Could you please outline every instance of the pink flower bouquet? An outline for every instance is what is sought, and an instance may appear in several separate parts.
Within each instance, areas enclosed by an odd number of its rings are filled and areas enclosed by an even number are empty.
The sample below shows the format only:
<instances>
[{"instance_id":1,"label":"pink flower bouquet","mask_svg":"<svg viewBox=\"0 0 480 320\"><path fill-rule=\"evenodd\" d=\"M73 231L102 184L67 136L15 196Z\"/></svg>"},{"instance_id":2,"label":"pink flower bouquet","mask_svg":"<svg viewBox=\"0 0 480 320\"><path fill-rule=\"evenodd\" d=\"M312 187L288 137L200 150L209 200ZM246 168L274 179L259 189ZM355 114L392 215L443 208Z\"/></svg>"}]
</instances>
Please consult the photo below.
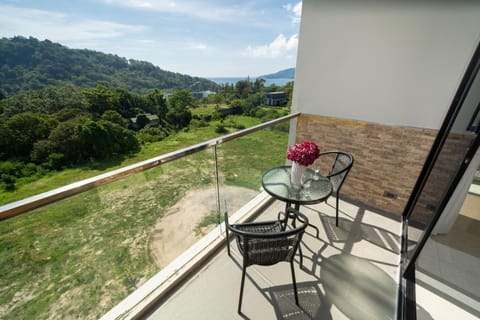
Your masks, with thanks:
<instances>
[{"instance_id":1,"label":"pink flower bouquet","mask_svg":"<svg viewBox=\"0 0 480 320\"><path fill-rule=\"evenodd\" d=\"M308 166L314 163L315 160L319 157L320 151L318 147L314 142L310 141L305 141L299 144L296 144L288 148L287 153L287 159L297 163L304 166Z\"/></svg>"}]
</instances>

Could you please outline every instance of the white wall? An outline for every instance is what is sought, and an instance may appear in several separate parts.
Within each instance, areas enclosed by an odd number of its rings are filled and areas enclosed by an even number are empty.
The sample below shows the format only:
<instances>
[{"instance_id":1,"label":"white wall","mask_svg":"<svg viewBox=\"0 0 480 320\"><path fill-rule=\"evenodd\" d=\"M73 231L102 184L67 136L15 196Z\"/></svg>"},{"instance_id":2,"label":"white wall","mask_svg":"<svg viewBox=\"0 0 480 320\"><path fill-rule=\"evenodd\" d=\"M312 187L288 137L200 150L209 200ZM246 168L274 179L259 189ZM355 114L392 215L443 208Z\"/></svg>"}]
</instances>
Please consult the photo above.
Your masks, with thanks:
<instances>
[{"instance_id":1,"label":"white wall","mask_svg":"<svg viewBox=\"0 0 480 320\"><path fill-rule=\"evenodd\" d=\"M420 1L421 5L415 1L331 0L304 0L301 24L293 101L293 111L311 114L404 126L430 128L439 128L476 46L480 38L480 1L447 1L441 0Z\"/></svg>"}]
</instances>

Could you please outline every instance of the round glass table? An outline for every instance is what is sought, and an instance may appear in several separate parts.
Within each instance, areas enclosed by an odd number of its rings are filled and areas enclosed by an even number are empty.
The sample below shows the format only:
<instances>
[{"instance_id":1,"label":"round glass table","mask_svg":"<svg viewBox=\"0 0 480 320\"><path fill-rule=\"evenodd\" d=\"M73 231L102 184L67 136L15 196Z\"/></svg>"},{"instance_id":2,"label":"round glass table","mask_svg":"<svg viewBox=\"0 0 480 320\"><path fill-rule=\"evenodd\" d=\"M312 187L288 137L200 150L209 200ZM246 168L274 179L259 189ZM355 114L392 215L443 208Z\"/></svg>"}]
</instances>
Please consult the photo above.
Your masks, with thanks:
<instances>
[{"instance_id":1,"label":"round glass table","mask_svg":"<svg viewBox=\"0 0 480 320\"><path fill-rule=\"evenodd\" d=\"M285 214L282 218L282 212L279 213L278 220L286 224L290 218L295 228L296 215L301 205L316 204L325 201L331 194L333 190L329 179L317 173L308 167L303 180L303 184L301 188L297 189L292 186L290 177L291 175L291 166L282 166L270 169L263 174L262 181L263 189L272 196L277 199L286 202ZM319 231L318 227L312 224L307 221L307 224L315 229L317 238L319 237ZM300 266L303 266L303 256L301 246L299 246L300 260ZM295 211L288 210L294 205Z\"/></svg>"},{"instance_id":2,"label":"round glass table","mask_svg":"<svg viewBox=\"0 0 480 320\"><path fill-rule=\"evenodd\" d=\"M313 170L308 168L305 176L303 186L299 189L295 189L292 185L290 180L291 170L291 166L283 166L270 169L263 174L262 181L262 185L265 191L275 198L286 202L288 208L294 203L296 211L302 205L319 203L324 201L332 194L332 186L328 178L320 175Z\"/></svg>"}]
</instances>

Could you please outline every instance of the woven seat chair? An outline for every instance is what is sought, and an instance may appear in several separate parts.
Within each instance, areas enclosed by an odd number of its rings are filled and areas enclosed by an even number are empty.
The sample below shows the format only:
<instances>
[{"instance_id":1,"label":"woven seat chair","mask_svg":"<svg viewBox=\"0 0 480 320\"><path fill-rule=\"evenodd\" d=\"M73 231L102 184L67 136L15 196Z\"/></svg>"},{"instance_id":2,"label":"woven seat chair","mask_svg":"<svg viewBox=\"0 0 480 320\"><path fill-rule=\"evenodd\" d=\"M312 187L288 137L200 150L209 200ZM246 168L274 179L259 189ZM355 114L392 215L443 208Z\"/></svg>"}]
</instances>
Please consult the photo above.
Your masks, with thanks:
<instances>
[{"instance_id":1,"label":"woven seat chair","mask_svg":"<svg viewBox=\"0 0 480 320\"><path fill-rule=\"evenodd\" d=\"M295 211L298 222L294 228L287 227L285 223L277 220L272 221L237 224L229 225L227 216L225 220L227 228L235 236L239 251L243 257L243 263L241 284L238 307L238 313L241 314L241 310L246 270L248 266L255 265L269 266L282 262L289 262L290 266L295 297L295 301L298 306L298 296L293 261L306 227L308 223L308 219L301 213Z\"/></svg>"},{"instance_id":2,"label":"woven seat chair","mask_svg":"<svg viewBox=\"0 0 480 320\"><path fill-rule=\"evenodd\" d=\"M326 158L333 159L331 166L326 176L330 181L333 187L333 191L336 195L336 225L338 228L339 204L339 193L342 186L350 170L353 165L354 160L353 156L349 153L341 151L330 151L321 153L317 161L321 161Z\"/></svg>"}]
</instances>

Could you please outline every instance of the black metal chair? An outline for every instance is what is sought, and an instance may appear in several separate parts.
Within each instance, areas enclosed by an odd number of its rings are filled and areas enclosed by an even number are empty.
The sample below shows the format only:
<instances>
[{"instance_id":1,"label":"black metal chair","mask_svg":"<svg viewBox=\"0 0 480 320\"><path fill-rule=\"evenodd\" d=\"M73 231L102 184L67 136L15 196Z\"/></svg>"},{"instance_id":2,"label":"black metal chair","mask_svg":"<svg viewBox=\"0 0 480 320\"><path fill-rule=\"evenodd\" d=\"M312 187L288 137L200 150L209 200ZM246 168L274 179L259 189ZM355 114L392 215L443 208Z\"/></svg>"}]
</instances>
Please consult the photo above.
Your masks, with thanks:
<instances>
[{"instance_id":1,"label":"black metal chair","mask_svg":"<svg viewBox=\"0 0 480 320\"><path fill-rule=\"evenodd\" d=\"M325 158L333 158L331 167L326 176L330 181L333 187L333 191L336 195L336 225L338 228L339 204L339 193L342 186L354 162L354 158L350 153L341 151L330 151L321 153L319 157L316 161L322 161L322 157Z\"/></svg>"},{"instance_id":2,"label":"black metal chair","mask_svg":"<svg viewBox=\"0 0 480 320\"><path fill-rule=\"evenodd\" d=\"M295 301L298 306L298 296L293 261L306 227L308 224L308 220L304 215L297 211L295 212L296 220L300 223L295 223L296 227L289 227L284 222L276 220L272 221L258 222L230 225L228 222L228 214L225 215L225 219L227 234L227 243L228 253L230 256L229 237L229 231L233 233L235 236L239 251L243 257L242 277L240 291L238 309L238 313L241 314L241 309L246 272L247 266L256 265L268 266L283 262L289 262L290 266L295 297ZM293 208L288 210L294 210Z\"/></svg>"}]
</instances>

